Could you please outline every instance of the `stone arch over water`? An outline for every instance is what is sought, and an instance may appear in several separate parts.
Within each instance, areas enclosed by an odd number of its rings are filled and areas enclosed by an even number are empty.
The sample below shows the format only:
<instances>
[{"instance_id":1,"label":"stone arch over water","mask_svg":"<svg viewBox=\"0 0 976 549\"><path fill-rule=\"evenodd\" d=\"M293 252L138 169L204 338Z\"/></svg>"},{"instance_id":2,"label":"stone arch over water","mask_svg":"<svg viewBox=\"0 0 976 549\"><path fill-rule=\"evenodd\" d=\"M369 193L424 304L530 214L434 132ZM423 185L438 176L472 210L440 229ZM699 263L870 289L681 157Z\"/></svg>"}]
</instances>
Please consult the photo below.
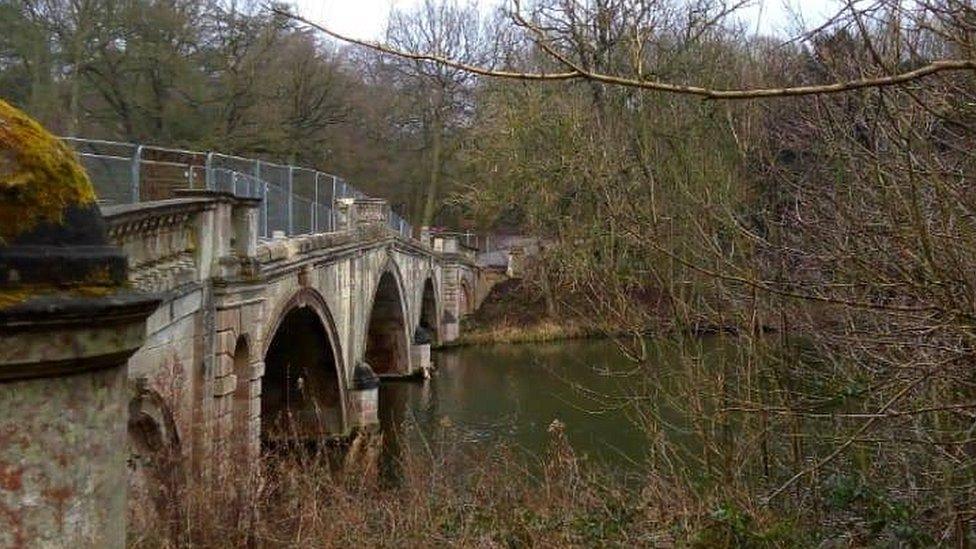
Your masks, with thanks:
<instances>
[{"instance_id":1,"label":"stone arch over water","mask_svg":"<svg viewBox=\"0 0 976 549\"><path fill-rule=\"evenodd\" d=\"M432 343L439 343L441 334L441 325L439 312L438 293L435 288L433 277L431 276L426 279L423 285L420 302L420 314L418 324L419 327L427 331L430 336Z\"/></svg>"},{"instance_id":2,"label":"stone arch over water","mask_svg":"<svg viewBox=\"0 0 976 549\"><path fill-rule=\"evenodd\" d=\"M410 372L409 345L406 304L397 271L394 266L384 269L380 277L374 294L365 333L365 360L377 375L406 374Z\"/></svg>"},{"instance_id":3,"label":"stone arch over water","mask_svg":"<svg viewBox=\"0 0 976 549\"><path fill-rule=\"evenodd\" d=\"M275 321L267 332L261 395L261 440L266 448L289 442L318 440L345 431L345 398L340 349L333 320L325 301L316 291L307 288L300 291L286 303L274 317Z\"/></svg>"}]
</instances>

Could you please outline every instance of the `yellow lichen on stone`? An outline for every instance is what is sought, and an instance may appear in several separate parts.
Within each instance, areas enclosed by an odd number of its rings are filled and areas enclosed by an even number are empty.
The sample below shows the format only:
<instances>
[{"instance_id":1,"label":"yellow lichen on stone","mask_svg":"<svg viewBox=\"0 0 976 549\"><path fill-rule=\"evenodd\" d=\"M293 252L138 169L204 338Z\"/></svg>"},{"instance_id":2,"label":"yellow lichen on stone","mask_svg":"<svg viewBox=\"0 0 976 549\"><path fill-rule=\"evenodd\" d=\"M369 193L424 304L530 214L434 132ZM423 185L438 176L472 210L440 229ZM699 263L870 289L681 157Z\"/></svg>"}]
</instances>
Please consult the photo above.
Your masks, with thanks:
<instances>
[{"instance_id":1,"label":"yellow lichen on stone","mask_svg":"<svg viewBox=\"0 0 976 549\"><path fill-rule=\"evenodd\" d=\"M25 301L33 295L33 292L25 288L0 288L0 310L16 305Z\"/></svg>"},{"instance_id":2,"label":"yellow lichen on stone","mask_svg":"<svg viewBox=\"0 0 976 549\"><path fill-rule=\"evenodd\" d=\"M95 200L94 190L88 177L73 151L34 120L0 99L0 244L32 229L39 223L46 221L57 223L61 221L65 207L90 204Z\"/></svg>"}]
</instances>

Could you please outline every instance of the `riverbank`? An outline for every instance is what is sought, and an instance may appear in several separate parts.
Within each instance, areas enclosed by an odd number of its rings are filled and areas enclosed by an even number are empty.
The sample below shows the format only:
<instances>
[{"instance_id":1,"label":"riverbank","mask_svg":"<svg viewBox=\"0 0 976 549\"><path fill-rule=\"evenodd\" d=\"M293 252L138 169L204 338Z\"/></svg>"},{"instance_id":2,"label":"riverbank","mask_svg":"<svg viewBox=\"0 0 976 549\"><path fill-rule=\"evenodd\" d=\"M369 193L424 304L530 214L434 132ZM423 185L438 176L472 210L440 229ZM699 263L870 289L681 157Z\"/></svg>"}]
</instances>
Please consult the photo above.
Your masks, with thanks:
<instances>
[{"instance_id":1,"label":"riverbank","mask_svg":"<svg viewBox=\"0 0 976 549\"><path fill-rule=\"evenodd\" d=\"M545 304L542 298L527 289L520 280L507 280L497 285L485 299L478 311L463 320L461 336L449 346L495 344L534 343L605 336L605 332L597 327L569 317L554 318L546 314Z\"/></svg>"},{"instance_id":2,"label":"riverbank","mask_svg":"<svg viewBox=\"0 0 976 549\"><path fill-rule=\"evenodd\" d=\"M393 462L374 455L335 469L328 455L300 452L264 456L259 465L261 482L184 486L158 497L157 508L132 508L127 546L137 548L202 547L418 547L439 546L462 547L669 547L794 546L800 544L790 526L792 515L732 501L722 492L701 496L684 483L672 483L657 475L621 479L600 470L578 456L564 436L565 426L556 420L549 427L549 441L537 474L529 474L514 457L514 449L501 447L470 453L449 425L434 435L425 449L405 446ZM382 438L366 445L383 445Z\"/></svg>"},{"instance_id":3,"label":"riverbank","mask_svg":"<svg viewBox=\"0 0 976 549\"><path fill-rule=\"evenodd\" d=\"M513 344L518 343L536 343L595 337L599 337L605 335L600 330L567 320L540 319L538 321L522 325L505 324L485 326L466 330L460 338L450 346L458 346L505 343Z\"/></svg>"}]
</instances>

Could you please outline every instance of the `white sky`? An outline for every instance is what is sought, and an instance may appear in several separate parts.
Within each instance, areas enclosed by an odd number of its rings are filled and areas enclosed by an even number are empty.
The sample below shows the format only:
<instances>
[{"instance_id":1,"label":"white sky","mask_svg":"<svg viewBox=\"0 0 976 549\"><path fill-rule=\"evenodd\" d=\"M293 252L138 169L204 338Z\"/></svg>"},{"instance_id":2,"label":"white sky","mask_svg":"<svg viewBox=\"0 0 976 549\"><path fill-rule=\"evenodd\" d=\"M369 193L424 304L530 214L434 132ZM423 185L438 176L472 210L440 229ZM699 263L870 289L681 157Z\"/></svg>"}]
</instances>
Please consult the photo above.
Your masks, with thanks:
<instances>
[{"instance_id":1,"label":"white sky","mask_svg":"<svg viewBox=\"0 0 976 549\"><path fill-rule=\"evenodd\" d=\"M295 0L301 14L310 19L327 25L337 31L354 37L375 39L380 38L384 29L388 14L392 8L407 9L419 3L422 0ZM788 34L792 13L799 12L805 21L808 29L818 26L837 10L838 0L753 0L753 5L742 12L744 17L764 33ZM499 0L475 0L487 9L498 4Z\"/></svg>"}]
</instances>

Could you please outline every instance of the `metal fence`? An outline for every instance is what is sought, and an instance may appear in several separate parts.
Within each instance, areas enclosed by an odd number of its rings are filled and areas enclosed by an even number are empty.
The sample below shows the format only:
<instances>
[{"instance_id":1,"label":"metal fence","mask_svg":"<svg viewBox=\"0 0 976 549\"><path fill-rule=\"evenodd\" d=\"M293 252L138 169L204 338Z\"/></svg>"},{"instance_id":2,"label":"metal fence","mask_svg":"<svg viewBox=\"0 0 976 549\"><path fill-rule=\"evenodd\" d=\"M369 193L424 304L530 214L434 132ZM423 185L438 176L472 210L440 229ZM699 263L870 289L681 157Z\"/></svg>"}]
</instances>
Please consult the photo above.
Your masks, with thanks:
<instances>
[{"instance_id":1,"label":"metal fence","mask_svg":"<svg viewBox=\"0 0 976 549\"><path fill-rule=\"evenodd\" d=\"M334 206L337 200L345 198L365 198L366 195L339 177L312 169L211 152L203 152L121 142L67 137L65 141L76 150L91 178L100 202L107 204L123 204L172 198L176 189L204 189L226 191L242 197L261 198L259 233L262 238L270 238L277 230L290 235L336 231L337 221ZM388 221L391 228L407 238L412 236L412 225L392 211Z\"/></svg>"}]
</instances>

